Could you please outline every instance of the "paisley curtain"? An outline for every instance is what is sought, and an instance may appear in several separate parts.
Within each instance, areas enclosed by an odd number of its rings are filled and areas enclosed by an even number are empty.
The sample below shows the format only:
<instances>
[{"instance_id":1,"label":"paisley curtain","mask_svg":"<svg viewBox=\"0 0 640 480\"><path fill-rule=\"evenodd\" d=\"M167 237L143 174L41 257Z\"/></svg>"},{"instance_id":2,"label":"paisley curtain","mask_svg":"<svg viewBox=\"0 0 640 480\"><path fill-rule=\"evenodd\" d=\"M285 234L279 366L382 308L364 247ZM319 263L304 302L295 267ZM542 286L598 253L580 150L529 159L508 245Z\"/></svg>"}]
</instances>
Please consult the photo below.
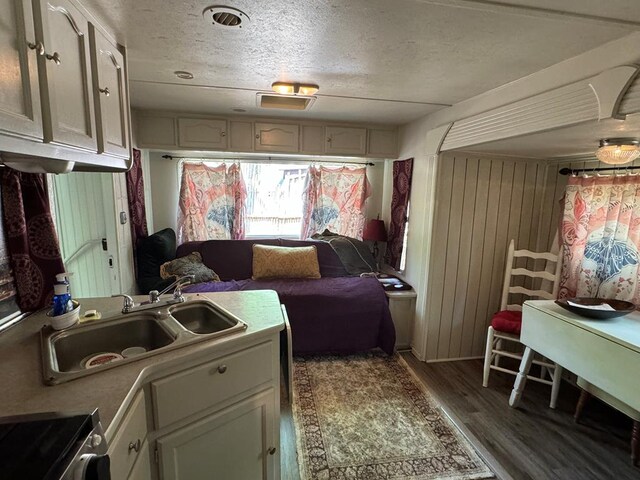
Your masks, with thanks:
<instances>
[{"instance_id":1,"label":"paisley curtain","mask_svg":"<svg viewBox=\"0 0 640 480\"><path fill-rule=\"evenodd\" d=\"M306 239L327 229L332 232L361 240L365 221L364 209L366 200L370 194L371 188L366 175L366 167L357 168L347 167L336 168L310 166L308 173L303 194L303 213L301 239Z\"/></svg>"},{"instance_id":2,"label":"paisley curtain","mask_svg":"<svg viewBox=\"0 0 640 480\"><path fill-rule=\"evenodd\" d=\"M183 163L182 178L179 201L178 222L178 244L190 241L217 239L244 239L245 225L245 214L246 190L239 164L229 165L222 164L213 168L202 163Z\"/></svg>"},{"instance_id":3,"label":"paisley curtain","mask_svg":"<svg viewBox=\"0 0 640 480\"><path fill-rule=\"evenodd\" d=\"M625 300L640 304L639 272L640 250L640 176L614 176L571 177L566 188L561 229L561 238L564 248L562 271L559 297L598 297Z\"/></svg>"},{"instance_id":4,"label":"paisley curtain","mask_svg":"<svg viewBox=\"0 0 640 480\"><path fill-rule=\"evenodd\" d=\"M143 173L141 161L141 153L138 149L133 149L133 160L131 169L126 174L126 183L128 198L129 211L134 258L136 258L136 251L138 240L148 236L144 191ZM137 261L134 262L137 271Z\"/></svg>"},{"instance_id":5,"label":"paisley curtain","mask_svg":"<svg viewBox=\"0 0 640 480\"><path fill-rule=\"evenodd\" d=\"M396 270L399 270L404 246L404 239L411 188L413 162L413 158L405 160L397 161L393 162L393 189L391 207L391 214L385 258L385 262Z\"/></svg>"},{"instance_id":6,"label":"paisley curtain","mask_svg":"<svg viewBox=\"0 0 640 480\"><path fill-rule=\"evenodd\" d=\"M48 192L45 175L19 172L6 167L2 171L2 180L1 184L3 219L7 245L12 269L14 273L19 308L24 312L37 310L51 304L55 275L65 271L57 236L51 214Z\"/></svg>"}]
</instances>

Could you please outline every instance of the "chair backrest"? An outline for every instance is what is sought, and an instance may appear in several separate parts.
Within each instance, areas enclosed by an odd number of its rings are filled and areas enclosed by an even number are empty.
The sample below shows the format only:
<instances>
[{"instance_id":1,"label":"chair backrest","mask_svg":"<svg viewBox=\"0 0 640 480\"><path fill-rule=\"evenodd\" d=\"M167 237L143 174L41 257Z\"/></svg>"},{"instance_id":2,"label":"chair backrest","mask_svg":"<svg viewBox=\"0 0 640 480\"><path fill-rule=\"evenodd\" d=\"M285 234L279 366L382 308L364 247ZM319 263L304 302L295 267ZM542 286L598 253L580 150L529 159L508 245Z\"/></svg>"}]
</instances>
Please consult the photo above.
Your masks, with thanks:
<instances>
[{"instance_id":1,"label":"chair backrest","mask_svg":"<svg viewBox=\"0 0 640 480\"><path fill-rule=\"evenodd\" d=\"M517 303L509 303L510 294L524 295L532 299L557 299L561 266L562 250L557 254L548 252L540 253L527 250L516 250L513 238L509 244L500 310L522 310L522 306ZM522 285L512 285L514 277L522 277L530 279L527 283L526 279ZM527 268L514 266L517 259L527 259ZM527 284L533 287L527 289ZM538 289L533 288L538 284Z\"/></svg>"}]
</instances>

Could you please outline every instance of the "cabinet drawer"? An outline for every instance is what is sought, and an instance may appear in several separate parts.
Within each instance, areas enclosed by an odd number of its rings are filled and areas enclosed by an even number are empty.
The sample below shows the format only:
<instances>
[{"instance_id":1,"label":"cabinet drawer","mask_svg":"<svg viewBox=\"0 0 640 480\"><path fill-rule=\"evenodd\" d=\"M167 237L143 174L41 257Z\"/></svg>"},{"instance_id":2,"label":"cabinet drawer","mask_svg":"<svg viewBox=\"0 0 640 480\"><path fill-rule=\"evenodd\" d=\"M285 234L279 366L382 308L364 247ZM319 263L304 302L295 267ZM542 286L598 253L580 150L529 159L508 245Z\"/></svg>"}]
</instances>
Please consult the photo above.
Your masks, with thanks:
<instances>
[{"instance_id":1,"label":"cabinet drawer","mask_svg":"<svg viewBox=\"0 0 640 480\"><path fill-rule=\"evenodd\" d=\"M108 449L108 453L111 461L111 477L115 479L126 479L137 457L146 436L147 429L146 420L146 410L144 398L144 394L141 390L135 397L116 434Z\"/></svg>"},{"instance_id":2,"label":"cabinet drawer","mask_svg":"<svg viewBox=\"0 0 640 480\"><path fill-rule=\"evenodd\" d=\"M218 359L182 372L161 379L152 383L156 428L160 429L176 421L208 408L218 403L273 379L273 350L272 341Z\"/></svg>"}]
</instances>

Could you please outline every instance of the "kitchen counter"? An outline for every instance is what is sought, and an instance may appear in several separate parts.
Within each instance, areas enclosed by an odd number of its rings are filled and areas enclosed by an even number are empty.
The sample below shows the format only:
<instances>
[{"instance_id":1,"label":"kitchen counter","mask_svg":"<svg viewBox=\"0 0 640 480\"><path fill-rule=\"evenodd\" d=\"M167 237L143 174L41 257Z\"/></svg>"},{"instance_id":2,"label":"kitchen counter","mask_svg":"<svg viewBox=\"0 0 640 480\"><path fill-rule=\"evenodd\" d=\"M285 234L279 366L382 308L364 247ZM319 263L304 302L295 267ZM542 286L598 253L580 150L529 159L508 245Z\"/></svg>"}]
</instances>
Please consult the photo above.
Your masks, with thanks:
<instances>
[{"instance_id":1,"label":"kitchen counter","mask_svg":"<svg viewBox=\"0 0 640 480\"><path fill-rule=\"evenodd\" d=\"M186 346L54 386L45 385L42 378L42 365L40 347L40 328L49 322L43 310L32 315L0 335L0 416L7 416L52 411L89 412L98 407L102 424L109 438L113 433L112 424L122 413L135 392L147 378L184 361L210 358L216 351L231 347L252 337L272 334L285 328L279 300L275 291L259 291L186 294L187 299L204 297L217 303L244 321L249 327L243 332ZM96 308L104 317L109 313L118 312L122 304L122 298L89 298L80 300L81 312ZM147 298L134 297L137 303Z\"/></svg>"}]
</instances>

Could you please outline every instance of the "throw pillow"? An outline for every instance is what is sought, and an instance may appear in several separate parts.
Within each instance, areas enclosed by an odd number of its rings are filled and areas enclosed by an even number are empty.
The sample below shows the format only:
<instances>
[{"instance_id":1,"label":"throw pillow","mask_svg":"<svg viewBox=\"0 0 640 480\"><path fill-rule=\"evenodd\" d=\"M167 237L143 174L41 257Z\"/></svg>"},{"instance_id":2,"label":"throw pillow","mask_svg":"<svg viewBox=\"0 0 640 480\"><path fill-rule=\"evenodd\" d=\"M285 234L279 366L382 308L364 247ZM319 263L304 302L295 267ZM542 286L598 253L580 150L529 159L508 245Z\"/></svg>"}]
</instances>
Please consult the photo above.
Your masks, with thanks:
<instances>
[{"instance_id":1,"label":"throw pillow","mask_svg":"<svg viewBox=\"0 0 640 480\"><path fill-rule=\"evenodd\" d=\"M254 244L253 247L253 280L268 278L321 278L319 267L316 246L301 247L284 247Z\"/></svg>"},{"instance_id":2,"label":"throw pillow","mask_svg":"<svg viewBox=\"0 0 640 480\"><path fill-rule=\"evenodd\" d=\"M160 274L163 279L174 277L180 277L186 275L195 275L194 283L213 281L217 282L221 280L215 272L204 264L200 253L196 251L190 254L165 263L160 267Z\"/></svg>"}]
</instances>

